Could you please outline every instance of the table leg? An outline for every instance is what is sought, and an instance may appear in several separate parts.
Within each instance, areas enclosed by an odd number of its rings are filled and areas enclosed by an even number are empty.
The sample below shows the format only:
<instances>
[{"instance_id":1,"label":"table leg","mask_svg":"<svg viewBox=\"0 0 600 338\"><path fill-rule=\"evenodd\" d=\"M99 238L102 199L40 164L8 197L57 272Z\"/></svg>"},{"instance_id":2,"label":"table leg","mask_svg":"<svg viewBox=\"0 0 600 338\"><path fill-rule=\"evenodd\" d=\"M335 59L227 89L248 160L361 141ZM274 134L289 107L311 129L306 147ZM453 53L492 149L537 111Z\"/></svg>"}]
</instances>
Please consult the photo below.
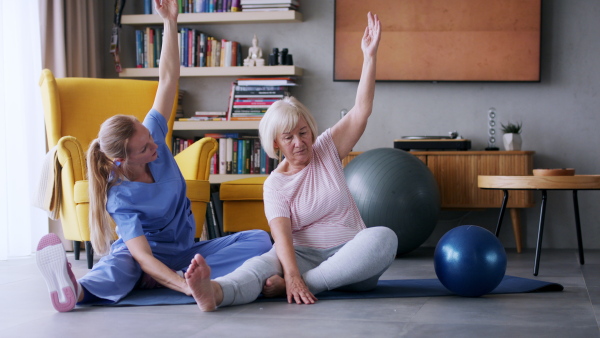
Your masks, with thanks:
<instances>
[{"instance_id":1,"label":"table leg","mask_svg":"<svg viewBox=\"0 0 600 338\"><path fill-rule=\"evenodd\" d=\"M538 235L536 250L533 275L536 276L538 275L539 267L539 263L541 251L543 231L545 214L547 195L547 190L542 190L542 198L540 215Z\"/></svg>"},{"instance_id":2,"label":"table leg","mask_svg":"<svg viewBox=\"0 0 600 338\"><path fill-rule=\"evenodd\" d=\"M578 244L579 256L580 264L583 265L584 263L584 257L582 239L579 210L578 203L577 190L573 190L573 194L574 210L575 214L576 230Z\"/></svg>"},{"instance_id":3,"label":"table leg","mask_svg":"<svg viewBox=\"0 0 600 338\"><path fill-rule=\"evenodd\" d=\"M511 208L510 211L514 234L516 245L517 254L522 252L521 235L520 210L515 208Z\"/></svg>"},{"instance_id":4,"label":"table leg","mask_svg":"<svg viewBox=\"0 0 600 338\"><path fill-rule=\"evenodd\" d=\"M508 199L508 190L503 190L504 194L504 195L500 212L499 216L495 233L496 237L498 237L502 223Z\"/></svg>"}]
</instances>

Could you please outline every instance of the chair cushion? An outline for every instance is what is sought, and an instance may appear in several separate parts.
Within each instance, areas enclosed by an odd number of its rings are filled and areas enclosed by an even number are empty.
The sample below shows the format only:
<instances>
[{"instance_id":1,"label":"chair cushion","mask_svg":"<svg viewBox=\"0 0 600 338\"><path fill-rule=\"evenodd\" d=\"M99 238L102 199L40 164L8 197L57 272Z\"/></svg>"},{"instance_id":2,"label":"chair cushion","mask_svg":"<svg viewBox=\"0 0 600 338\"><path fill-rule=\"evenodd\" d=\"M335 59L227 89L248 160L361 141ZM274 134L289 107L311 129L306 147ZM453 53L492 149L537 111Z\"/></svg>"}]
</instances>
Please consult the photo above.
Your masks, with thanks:
<instances>
[{"instance_id":1,"label":"chair cushion","mask_svg":"<svg viewBox=\"0 0 600 338\"><path fill-rule=\"evenodd\" d=\"M221 183L220 192L220 199L223 201L239 201L248 200L263 201L263 184L267 177L253 177L251 178L247 178L230 181Z\"/></svg>"},{"instance_id":2,"label":"chair cushion","mask_svg":"<svg viewBox=\"0 0 600 338\"><path fill-rule=\"evenodd\" d=\"M261 229L266 231L270 231L264 212L263 193L263 184L267 177L252 177L225 182L221 183L220 190L220 198L223 202L223 227L225 232L235 232L254 229Z\"/></svg>"}]
</instances>

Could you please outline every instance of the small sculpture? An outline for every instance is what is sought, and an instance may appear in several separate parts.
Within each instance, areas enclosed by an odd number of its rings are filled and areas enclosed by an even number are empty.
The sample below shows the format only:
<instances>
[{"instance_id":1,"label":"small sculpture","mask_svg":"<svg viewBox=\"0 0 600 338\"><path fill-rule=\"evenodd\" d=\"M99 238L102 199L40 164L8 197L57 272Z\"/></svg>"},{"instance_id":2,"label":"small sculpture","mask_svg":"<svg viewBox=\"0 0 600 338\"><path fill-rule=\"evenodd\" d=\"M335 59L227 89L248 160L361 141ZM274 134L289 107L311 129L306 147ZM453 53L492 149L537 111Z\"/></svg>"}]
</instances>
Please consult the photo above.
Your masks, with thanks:
<instances>
[{"instance_id":1,"label":"small sculpture","mask_svg":"<svg viewBox=\"0 0 600 338\"><path fill-rule=\"evenodd\" d=\"M258 45L258 39L256 35L257 34L255 34L252 40L252 45L249 49L249 53L247 58L245 59L244 60L244 66L264 66L264 60L262 57L262 50Z\"/></svg>"}]
</instances>

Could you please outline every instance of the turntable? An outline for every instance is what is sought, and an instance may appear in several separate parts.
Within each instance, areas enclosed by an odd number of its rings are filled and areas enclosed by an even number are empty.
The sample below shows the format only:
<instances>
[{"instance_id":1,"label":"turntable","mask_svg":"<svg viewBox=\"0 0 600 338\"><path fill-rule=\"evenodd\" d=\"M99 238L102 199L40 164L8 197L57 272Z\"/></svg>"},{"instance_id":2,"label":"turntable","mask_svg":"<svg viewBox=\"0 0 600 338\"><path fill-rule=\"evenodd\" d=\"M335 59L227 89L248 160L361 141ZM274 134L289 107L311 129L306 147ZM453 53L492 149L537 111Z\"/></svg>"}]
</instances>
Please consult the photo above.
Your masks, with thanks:
<instances>
[{"instance_id":1,"label":"turntable","mask_svg":"<svg viewBox=\"0 0 600 338\"><path fill-rule=\"evenodd\" d=\"M467 139L459 139L455 133L451 133L451 136L404 136L399 139L394 140L394 148L408 151L411 150L469 150L471 147L471 141Z\"/></svg>"}]
</instances>

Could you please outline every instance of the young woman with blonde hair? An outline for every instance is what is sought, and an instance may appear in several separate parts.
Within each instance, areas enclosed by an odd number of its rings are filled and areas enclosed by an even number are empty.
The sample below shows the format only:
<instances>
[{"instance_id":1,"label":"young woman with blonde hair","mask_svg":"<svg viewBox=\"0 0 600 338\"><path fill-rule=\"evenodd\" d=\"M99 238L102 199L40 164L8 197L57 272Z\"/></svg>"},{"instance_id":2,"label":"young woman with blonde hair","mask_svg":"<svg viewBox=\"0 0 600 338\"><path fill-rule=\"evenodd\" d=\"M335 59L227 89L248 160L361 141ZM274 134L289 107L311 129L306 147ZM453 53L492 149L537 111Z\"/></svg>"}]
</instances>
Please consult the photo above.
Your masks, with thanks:
<instances>
[{"instance_id":1,"label":"young woman with blonde hair","mask_svg":"<svg viewBox=\"0 0 600 338\"><path fill-rule=\"evenodd\" d=\"M92 142L88 151L88 174L90 190L90 217L91 239L94 250L100 254L106 254L82 279L76 280L72 272L59 238L53 234L45 235L38 244L37 263L47 283L53 305L59 312L70 311L79 302L84 303L100 299L117 302L137 287L151 287L158 284L191 296L191 289L182 273L196 253L205 256L214 277L222 276L234 270L246 260L270 250L272 246L268 233L258 230L248 231L208 241L194 242L195 224L186 193L186 184L176 163L165 142L168 120L176 93L180 70L177 37L178 0L155 0L156 9L164 21L164 37L159 68L159 83L155 100L152 108L142 123L131 116L117 115L103 122L97 139ZM116 222L118 238L111 246L113 235L110 225L110 217Z\"/></svg>"}]
</instances>

